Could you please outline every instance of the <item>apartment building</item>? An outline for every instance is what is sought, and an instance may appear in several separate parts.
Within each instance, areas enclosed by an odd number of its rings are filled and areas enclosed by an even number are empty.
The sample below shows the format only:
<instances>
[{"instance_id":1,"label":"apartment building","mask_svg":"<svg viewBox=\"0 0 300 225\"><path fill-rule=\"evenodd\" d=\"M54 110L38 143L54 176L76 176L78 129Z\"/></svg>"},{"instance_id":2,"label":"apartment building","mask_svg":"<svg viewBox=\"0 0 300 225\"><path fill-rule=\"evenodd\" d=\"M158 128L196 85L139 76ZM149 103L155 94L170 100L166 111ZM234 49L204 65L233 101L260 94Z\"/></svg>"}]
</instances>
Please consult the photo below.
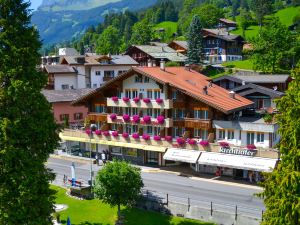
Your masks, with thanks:
<instances>
[{"instance_id":1,"label":"apartment building","mask_svg":"<svg viewBox=\"0 0 300 225\"><path fill-rule=\"evenodd\" d=\"M60 135L67 143L68 148L84 155L84 151L92 150L96 154L109 151L109 155L116 158L125 159L138 164L152 164L160 166L185 164L197 171L207 173L215 173L220 167L224 167L224 174L231 176L243 176L244 170L265 171L271 171L275 166L278 156L277 152L269 148L271 146L267 139L268 135L276 133L277 129L276 124L264 124L263 126L273 126L273 130L269 127L264 131L268 134L263 140L262 136L253 136L260 139L256 142L248 142L248 127L253 127L251 132L261 132L261 126L252 126L252 121L245 121L244 127L240 126L243 111L252 106L253 102L216 85L207 77L192 70L188 67L165 67L163 62L159 67L134 67L127 72L107 82L97 89L73 102L74 105L87 105L89 109L88 120L97 128L93 131L88 127L84 130L64 130ZM229 131L229 129L233 131L230 136L220 135L221 130ZM264 143L257 146L253 144Z\"/></svg>"}]
</instances>

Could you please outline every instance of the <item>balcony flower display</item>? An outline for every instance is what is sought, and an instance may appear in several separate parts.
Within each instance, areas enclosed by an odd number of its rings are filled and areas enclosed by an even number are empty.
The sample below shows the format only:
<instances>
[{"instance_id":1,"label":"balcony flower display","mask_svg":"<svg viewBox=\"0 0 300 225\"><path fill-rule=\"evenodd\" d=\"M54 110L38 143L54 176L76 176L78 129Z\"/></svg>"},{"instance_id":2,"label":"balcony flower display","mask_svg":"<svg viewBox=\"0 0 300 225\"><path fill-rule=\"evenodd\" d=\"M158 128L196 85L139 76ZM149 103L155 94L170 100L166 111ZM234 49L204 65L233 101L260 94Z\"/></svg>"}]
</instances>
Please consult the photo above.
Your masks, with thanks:
<instances>
[{"instance_id":1,"label":"balcony flower display","mask_svg":"<svg viewBox=\"0 0 300 225\"><path fill-rule=\"evenodd\" d=\"M117 131L113 131L112 134L113 137L118 137L119 135Z\"/></svg>"},{"instance_id":2,"label":"balcony flower display","mask_svg":"<svg viewBox=\"0 0 300 225\"><path fill-rule=\"evenodd\" d=\"M205 147L209 146L209 142L207 141L202 140L201 142L200 140L200 145L204 147Z\"/></svg>"},{"instance_id":3,"label":"balcony flower display","mask_svg":"<svg viewBox=\"0 0 300 225\"><path fill-rule=\"evenodd\" d=\"M192 145L196 145L196 140L192 139L189 139L188 142L188 144Z\"/></svg>"},{"instance_id":4,"label":"balcony flower display","mask_svg":"<svg viewBox=\"0 0 300 225\"><path fill-rule=\"evenodd\" d=\"M109 131L102 131L102 134L105 136L109 136L110 135Z\"/></svg>"},{"instance_id":5,"label":"balcony flower display","mask_svg":"<svg viewBox=\"0 0 300 225\"><path fill-rule=\"evenodd\" d=\"M167 141L172 141L173 137L172 139L172 136L166 136L163 138Z\"/></svg>"},{"instance_id":6,"label":"balcony flower display","mask_svg":"<svg viewBox=\"0 0 300 225\"><path fill-rule=\"evenodd\" d=\"M85 133L89 135L93 132L89 129L88 129L84 131L86 132Z\"/></svg>"},{"instance_id":7,"label":"balcony flower display","mask_svg":"<svg viewBox=\"0 0 300 225\"><path fill-rule=\"evenodd\" d=\"M124 114L123 117L123 119L125 122L130 120L130 116L128 114Z\"/></svg>"},{"instance_id":8,"label":"balcony flower display","mask_svg":"<svg viewBox=\"0 0 300 225\"><path fill-rule=\"evenodd\" d=\"M122 136L124 138L128 138L129 136L129 134L127 133L123 133Z\"/></svg>"},{"instance_id":9,"label":"balcony flower display","mask_svg":"<svg viewBox=\"0 0 300 225\"><path fill-rule=\"evenodd\" d=\"M151 102L152 101L148 98L144 98L143 101L143 102L147 104Z\"/></svg>"},{"instance_id":10,"label":"balcony flower display","mask_svg":"<svg viewBox=\"0 0 300 225\"><path fill-rule=\"evenodd\" d=\"M113 114L110 115L110 119L113 120L115 120L117 117L117 115L113 113Z\"/></svg>"},{"instance_id":11,"label":"balcony flower display","mask_svg":"<svg viewBox=\"0 0 300 225\"><path fill-rule=\"evenodd\" d=\"M156 102L159 104L163 103L163 99L158 98L157 97Z\"/></svg>"},{"instance_id":12,"label":"balcony flower display","mask_svg":"<svg viewBox=\"0 0 300 225\"><path fill-rule=\"evenodd\" d=\"M150 136L147 134L143 134L142 138L147 141L148 140L150 140Z\"/></svg>"},{"instance_id":13,"label":"balcony flower display","mask_svg":"<svg viewBox=\"0 0 300 225\"><path fill-rule=\"evenodd\" d=\"M154 138L155 141L160 141L161 139L161 137L157 135L155 135Z\"/></svg>"},{"instance_id":14,"label":"balcony flower display","mask_svg":"<svg viewBox=\"0 0 300 225\"><path fill-rule=\"evenodd\" d=\"M101 135L101 130L96 130L95 133L97 135Z\"/></svg>"},{"instance_id":15,"label":"balcony flower display","mask_svg":"<svg viewBox=\"0 0 300 225\"><path fill-rule=\"evenodd\" d=\"M157 118L157 122L160 124L164 124L165 120L165 117L163 116L158 116Z\"/></svg>"},{"instance_id":16,"label":"balcony flower display","mask_svg":"<svg viewBox=\"0 0 300 225\"><path fill-rule=\"evenodd\" d=\"M140 118L139 115L133 115L132 119L133 117L133 120L134 123L139 123L140 122Z\"/></svg>"},{"instance_id":17,"label":"balcony flower display","mask_svg":"<svg viewBox=\"0 0 300 225\"><path fill-rule=\"evenodd\" d=\"M225 142L219 142L219 145L224 148L228 148L229 147L229 143Z\"/></svg>"},{"instance_id":18,"label":"balcony flower display","mask_svg":"<svg viewBox=\"0 0 300 225\"><path fill-rule=\"evenodd\" d=\"M176 141L179 145L181 145L185 144L185 140L182 138L177 138Z\"/></svg>"},{"instance_id":19,"label":"balcony flower display","mask_svg":"<svg viewBox=\"0 0 300 225\"><path fill-rule=\"evenodd\" d=\"M145 116L144 115L143 120L145 123L150 123L151 121L151 117L149 116Z\"/></svg>"},{"instance_id":20,"label":"balcony flower display","mask_svg":"<svg viewBox=\"0 0 300 225\"><path fill-rule=\"evenodd\" d=\"M255 150L256 148L256 146L252 144L248 144L247 147L248 150Z\"/></svg>"},{"instance_id":21,"label":"balcony flower display","mask_svg":"<svg viewBox=\"0 0 300 225\"><path fill-rule=\"evenodd\" d=\"M132 99L134 100L133 101L136 103L138 103L140 100L140 98L136 97Z\"/></svg>"},{"instance_id":22,"label":"balcony flower display","mask_svg":"<svg viewBox=\"0 0 300 225\"><path fill-rule=\"evenodd\" d=\"M120 99L116 96L115 96L111 98L114 102L116 102Z\"/></svg>"},{"instance_id":23,"label":"balcony flower display","mask_svg":"<svg viewBox=\"0 0 300 225\"><path fill-rule=\"evenodd\" d=\"M129 102L130 99L128 97L124 97L122 98L125 103Z\"/></svg>"},{"instance_id":24,"label":"balcony flower display","mask_svg":"<svg viewBox=\"0 0 300 225\"><path fill-rule=\"evenodd\" d=\"M139 137L140 137L138 133L134 133L133 135L132 133L132 137L135 139L139 139Z\"/></svg>"}]
</instances>

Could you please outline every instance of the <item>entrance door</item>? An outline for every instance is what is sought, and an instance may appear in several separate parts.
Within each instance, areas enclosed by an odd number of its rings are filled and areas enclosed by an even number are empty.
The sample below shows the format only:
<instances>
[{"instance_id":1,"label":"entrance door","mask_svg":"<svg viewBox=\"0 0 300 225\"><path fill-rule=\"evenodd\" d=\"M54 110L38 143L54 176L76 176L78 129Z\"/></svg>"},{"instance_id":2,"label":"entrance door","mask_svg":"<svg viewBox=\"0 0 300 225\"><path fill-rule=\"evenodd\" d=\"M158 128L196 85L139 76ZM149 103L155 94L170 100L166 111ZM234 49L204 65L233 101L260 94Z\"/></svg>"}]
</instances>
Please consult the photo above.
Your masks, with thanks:
<instances>
[{"instance_id":1,"label":"entrance door","mask_svg":"<svg viewBox=\"0 0 300 225\"><path fill-rule=\"evenodd\" d=\"M147 151L147 163L149 164L158 165L158 159L159 155L158 152L151 151Z\"/></svg>"}]
</instances>

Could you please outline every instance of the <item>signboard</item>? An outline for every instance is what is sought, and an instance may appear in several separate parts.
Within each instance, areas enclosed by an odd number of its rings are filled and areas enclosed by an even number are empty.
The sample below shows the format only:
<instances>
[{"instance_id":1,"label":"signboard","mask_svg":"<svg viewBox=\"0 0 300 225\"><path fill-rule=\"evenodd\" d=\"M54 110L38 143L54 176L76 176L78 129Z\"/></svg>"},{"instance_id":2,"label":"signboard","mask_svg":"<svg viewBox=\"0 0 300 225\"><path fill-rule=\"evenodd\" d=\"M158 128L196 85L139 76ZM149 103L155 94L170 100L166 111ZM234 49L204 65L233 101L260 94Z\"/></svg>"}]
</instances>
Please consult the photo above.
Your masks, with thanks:
<instances>
[{"instance_id":1,"label":"signboard","mask_svg":"<svg viewBox=\"0 0 300 225\"><path fill-rule=\"evenodd\" d=\"M227 154L241 155L248 156L252 156L252 157L256 155L257 151L258 150L239 149L241 148L233 147L221 147L220 149L220 153Z\"/></svg>"}]
</instances>

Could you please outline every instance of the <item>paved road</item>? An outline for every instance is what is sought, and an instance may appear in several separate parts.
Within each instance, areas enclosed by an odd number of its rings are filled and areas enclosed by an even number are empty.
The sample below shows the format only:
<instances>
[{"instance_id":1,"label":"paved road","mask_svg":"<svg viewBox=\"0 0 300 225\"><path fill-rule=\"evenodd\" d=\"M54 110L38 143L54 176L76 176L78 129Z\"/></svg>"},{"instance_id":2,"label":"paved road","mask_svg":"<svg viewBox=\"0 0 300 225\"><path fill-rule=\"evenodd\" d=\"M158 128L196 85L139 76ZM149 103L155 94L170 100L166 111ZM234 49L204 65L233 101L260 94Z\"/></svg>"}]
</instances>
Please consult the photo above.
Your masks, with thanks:
<instances>
[{"instance_id":1,"label":"paved road","mask_svg":"<svg viewBox=\"0 0 300 225\"><path fill-rule=\"evenodd\" d=\"M212 201L213 203L213 208L233 213L235 212L235 207L237 204L238 212L259 218L264 207L262 200L254 196L254 194L260 192L260 188L252 186L244 185L228 182L212 180L212 179L191 178L179 176L173 173L161 172L146 167L142 167L142 176L146 190L149 190L149 193L157 196L165 198L167 193L169 194L169 200L187 204L189 197L191 205L196 205L209 208ZM71 175L70 164L71 166L71 161L67 160L50 158L47 165L57 174L55 182L57 184L62 185L63 175L65 174L69 176ZM89 180L90 174L90 165L87 163L83 163L75 162L76 174L77 179L85 181ZM96 171L102 167L93 165L93 170Z\"/></svg>"}]
</instances>

